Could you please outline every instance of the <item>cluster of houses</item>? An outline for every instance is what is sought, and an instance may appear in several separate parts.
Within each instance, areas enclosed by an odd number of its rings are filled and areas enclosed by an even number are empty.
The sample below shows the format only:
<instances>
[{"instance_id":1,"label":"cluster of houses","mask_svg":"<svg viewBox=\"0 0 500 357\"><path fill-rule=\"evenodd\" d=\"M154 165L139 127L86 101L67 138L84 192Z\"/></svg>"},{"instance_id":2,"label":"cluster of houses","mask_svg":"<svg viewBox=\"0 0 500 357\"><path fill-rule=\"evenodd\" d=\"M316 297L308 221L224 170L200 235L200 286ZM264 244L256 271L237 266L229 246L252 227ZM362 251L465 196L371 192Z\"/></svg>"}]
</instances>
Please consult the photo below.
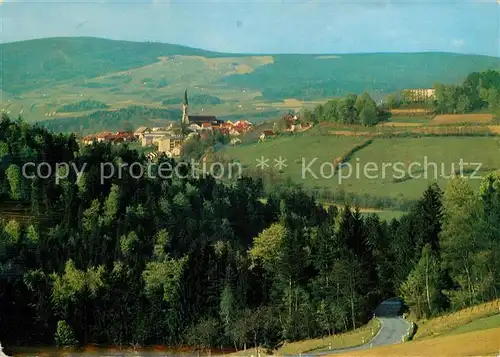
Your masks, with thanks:
<instances>
[{"instance_id":1,"label":"cluster of houses","mask_svg":"<svg viewBox=\"0 0 500 357\"><path fill-rule=\"evenodd\" d=\"M217 120L211 121L206 121L201 123L193 122L193 118L191 115L189 118L190 124L188 128L192 133L215 132L218 132L224 135L228 135L232 137L237 137L245 133L251 129L251 123L245 120L241 120L234 123L230 121L221 121Z\"/></svg>"},{"instance_id":2,"label":"cluster of houses","mask_svg":"<svg viewBox=\"0 0 500 357\"><path fill-rule=\"evenodd\" d=\"M133 133L129 132L118 132L114 133L110 132L102 132L95 135L89 135L84 137L82 141L85 145L90 145L96 142L106 142L117 143L132 142L136 140L136 138Z\"/></svg>"},{"instance_id":3,"label":"cluster of houses","mask_svg":"<svg viewBox=\"0 0 500 357\"><path fill-rule=\"evenodd\" d=\"M189 116L189 124L187 127L188 135L184 138L175 131L172 124L167 127L139 127L133 132L119 132L115 133L107 132L102 132L95 135L89 135L83 138L82 142L88 146L95 142L108 142L117 144L128 142L138 142L144 147L157 146L157 152L166 154L167 156L176 157L180 156L183 141L196 136L206 138L213 134L218 132L224 135L228 135L232 137L231 143L235 144L239 142L238 136L242 135L252 128L252 124L244 119L236 122L218 120L215 116Z\"/></svg>"}]
</instances>

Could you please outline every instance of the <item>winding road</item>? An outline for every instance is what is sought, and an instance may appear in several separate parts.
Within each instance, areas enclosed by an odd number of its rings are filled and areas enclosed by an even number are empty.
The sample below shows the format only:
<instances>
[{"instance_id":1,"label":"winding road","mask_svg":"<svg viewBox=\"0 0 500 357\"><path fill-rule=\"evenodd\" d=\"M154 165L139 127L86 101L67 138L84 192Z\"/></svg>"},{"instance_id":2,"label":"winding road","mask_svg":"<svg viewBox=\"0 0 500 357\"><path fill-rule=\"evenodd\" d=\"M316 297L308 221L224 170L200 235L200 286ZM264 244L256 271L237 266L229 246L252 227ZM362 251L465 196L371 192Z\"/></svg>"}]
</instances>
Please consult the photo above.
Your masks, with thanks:
<instances>
[{"instance_id":1,"label":"winding road","mask_svg":"<svg viewBox=\"0 0 500 357\"><path fill-rule=\"evenodd\" d=\"M393 299L389 299L381 303L374 314L381 323L381 327L375 337L370 341L364 344L358 346L346 348L317 352L303 353L301 357L310 357L357 351L385 345L401 343L403 339L409 332L411 325L406 320L399 316L402 305L400 300L395 298Z\"/></svg>"}]
</instances>

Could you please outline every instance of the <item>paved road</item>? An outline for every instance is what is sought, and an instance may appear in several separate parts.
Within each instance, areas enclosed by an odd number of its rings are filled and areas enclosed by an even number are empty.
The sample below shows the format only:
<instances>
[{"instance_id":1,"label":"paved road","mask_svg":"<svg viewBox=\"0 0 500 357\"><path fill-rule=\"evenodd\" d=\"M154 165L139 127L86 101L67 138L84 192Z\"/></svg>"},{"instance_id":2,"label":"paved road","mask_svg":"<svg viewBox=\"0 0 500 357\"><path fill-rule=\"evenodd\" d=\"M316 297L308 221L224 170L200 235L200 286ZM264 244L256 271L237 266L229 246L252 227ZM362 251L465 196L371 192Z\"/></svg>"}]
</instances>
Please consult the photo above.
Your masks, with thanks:
<instances>
[{"instance_id":1,"label":"paved road","mask_svg":"<svg viewBox=\"0 0 500 357\"><path fill-rule=\"evenodd\" d=\"M359 346L347 348L318 352L304 353L301 357L309 357L326 355L349 352L353 352L352 356L356 356L355 351L363 350L380 346L401 343L403 338L408 332L411 326L406 320L399 316L399 312L401 308L401 302L397 299L390 299L383 302L376 310L374 314L381 323L380 329L376 336L370 341Z\"/></svg>"}]
</instances>

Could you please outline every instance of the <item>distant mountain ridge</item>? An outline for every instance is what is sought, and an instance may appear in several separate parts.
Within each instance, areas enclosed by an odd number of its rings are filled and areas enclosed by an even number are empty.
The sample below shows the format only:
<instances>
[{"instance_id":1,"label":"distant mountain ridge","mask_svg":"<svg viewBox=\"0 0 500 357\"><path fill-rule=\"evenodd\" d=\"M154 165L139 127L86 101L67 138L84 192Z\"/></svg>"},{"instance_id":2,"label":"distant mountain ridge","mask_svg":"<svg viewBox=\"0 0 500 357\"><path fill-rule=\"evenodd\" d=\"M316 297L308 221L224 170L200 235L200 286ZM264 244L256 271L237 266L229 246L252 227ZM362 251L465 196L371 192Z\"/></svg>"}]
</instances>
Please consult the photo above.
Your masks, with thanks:
<instances>
[{"instance_id":1,"label":"distant mountain ridge","mask_svg":"<svg viewBox=\"0 0 500 357\"><path fill-rule=\"evenodd\" d=\"M280 87L286 84L289 88L284 97L293 97L294 93L303 97L332 96L347 91L357 92L361 88L384 91L391 91L401 87L430 86L434 80L449 83L458 83L470 72L500 67L500 58L478 55L467 55L448 53L426 52L422 53L391 53L322 55L299 54L271 55L275 63L266 65L246 74L234 74L221 79L220 84L225 85L263 89L264 96L279 97ZM175 55L200 56L208 58L255 56L259 54L235 54L221 53L171 44L122 41L88 37L63 37L32 40L0 44L0 68L2 68L2 89L8 93L16 94L67 81L79 81L106 74L144 66L158 62L158 57ZM325 91L326 86L332 88Z\"/></svg>"},{"instance_id":2,"label":"distant mountain ridge","mask_svg":"<svg viewBox=\"0 0 500 357\"><path fill-rule=\"evenodd\" d=\"M176 55L191 55L209 57L218 57L224 55L217 53L179 45L111 40L91 37L58 37L23 41L0 44L0 67L2 71L2 86L6 92L17 93L68 80L80 80L151 64L158 61L158 57Z\"/></svg>"}]
</instances>

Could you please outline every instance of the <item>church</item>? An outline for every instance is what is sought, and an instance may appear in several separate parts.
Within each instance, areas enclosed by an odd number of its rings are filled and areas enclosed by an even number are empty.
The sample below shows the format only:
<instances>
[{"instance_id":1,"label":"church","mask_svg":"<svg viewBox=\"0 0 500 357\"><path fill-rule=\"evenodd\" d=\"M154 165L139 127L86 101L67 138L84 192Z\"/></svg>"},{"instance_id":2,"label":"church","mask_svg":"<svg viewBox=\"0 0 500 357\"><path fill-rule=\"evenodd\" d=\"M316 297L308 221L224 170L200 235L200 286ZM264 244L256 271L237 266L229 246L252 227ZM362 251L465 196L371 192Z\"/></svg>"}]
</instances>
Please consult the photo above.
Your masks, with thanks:
<instances>
[{"instance_id":1,"label":"church","mask_svg":"<svg viewBox=\"0 0 500 357\"><path fill-rule=\"evenodd\" d=\"M182 105L183 114L181 122L185 127L189 127L190 125L195 124L201 127L207 123L211 126L218 126L225 122L222 120L217 120L216 116L206 115L188 115L188 109L189 103L188 105L187 89L184 94L184 99Z\"/></svg>"}]
</instances>

